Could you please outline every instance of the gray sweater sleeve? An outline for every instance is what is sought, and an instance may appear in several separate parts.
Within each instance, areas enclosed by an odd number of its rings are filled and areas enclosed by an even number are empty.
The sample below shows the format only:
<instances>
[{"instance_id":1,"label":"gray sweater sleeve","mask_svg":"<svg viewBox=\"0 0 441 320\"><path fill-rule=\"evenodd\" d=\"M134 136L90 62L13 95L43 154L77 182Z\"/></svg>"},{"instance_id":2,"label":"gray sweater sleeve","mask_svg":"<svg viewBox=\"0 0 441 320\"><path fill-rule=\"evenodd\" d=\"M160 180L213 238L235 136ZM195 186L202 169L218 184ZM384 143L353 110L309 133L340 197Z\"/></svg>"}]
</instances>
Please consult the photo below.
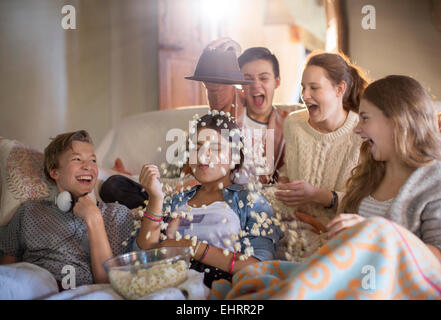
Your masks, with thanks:
<instances>
[{"instance_id":1,"label":"gray sweater sleeve","mask_svg":"<svg viewBox=\"0 0 441 320\"><path fill-rule=\"evenodd\" d=\"M427 204L421 216L421 237L422 241L426 243L434 246L441 250L441 199L439 200L433 201Z\"/></svg>"},{"instance_id":2,"label":"gray sweater sleeve","mask_svg":"<svg viewBox=\"0 0 441 320\"><path fill-rule=\"evenodd\" d=\"M416 169L401 188L398 194L395 198L391 206L384 216L386 218L400 224L412 232L424 242L441 249L441 161L434 161L433 163Z\"/></svg>"}]
</instances>

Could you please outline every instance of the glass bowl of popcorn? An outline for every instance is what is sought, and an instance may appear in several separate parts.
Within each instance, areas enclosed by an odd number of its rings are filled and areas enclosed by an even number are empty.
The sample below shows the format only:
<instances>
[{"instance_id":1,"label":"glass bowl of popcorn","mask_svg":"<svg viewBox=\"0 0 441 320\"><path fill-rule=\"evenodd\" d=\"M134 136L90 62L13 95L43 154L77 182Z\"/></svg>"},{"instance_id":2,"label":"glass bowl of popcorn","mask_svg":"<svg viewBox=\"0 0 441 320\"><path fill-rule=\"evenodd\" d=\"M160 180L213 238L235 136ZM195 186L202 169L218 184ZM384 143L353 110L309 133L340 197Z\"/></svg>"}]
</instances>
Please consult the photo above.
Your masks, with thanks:
<instances>
[{"instance_id":1,"label":"glass bowl of popcorn","mask_svg":"<svg viewBox=\"0 0 441 320\"><path fill-rule=\"evenodd\" d=\"M112 258L104 262L103 266L106 271L112 287L124 298L134 300L164 288L175 287L185 281L190 264L190 247L163 247L163 248L135 251Z\"/></svg>"}]
</instances>

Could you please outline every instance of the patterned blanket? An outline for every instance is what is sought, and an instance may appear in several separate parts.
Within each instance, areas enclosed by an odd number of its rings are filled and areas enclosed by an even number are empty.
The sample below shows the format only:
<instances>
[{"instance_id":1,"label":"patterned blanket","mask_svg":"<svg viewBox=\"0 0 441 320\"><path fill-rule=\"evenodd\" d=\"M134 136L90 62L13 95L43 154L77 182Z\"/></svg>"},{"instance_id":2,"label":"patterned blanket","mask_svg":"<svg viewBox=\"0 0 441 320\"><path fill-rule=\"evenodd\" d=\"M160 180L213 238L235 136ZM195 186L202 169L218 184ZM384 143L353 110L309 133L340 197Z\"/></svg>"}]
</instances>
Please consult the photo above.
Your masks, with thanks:
<instances>
[{"instance_id":1,"label":"patterned blanket","mask_svg":"<svg viewBox=\"0 0 441 320\"><path fill-rule=\"evenodd\" d=\"M384 218L370 218L350 229L343 232L331 240L306 260L300 263L285 261L266 261L248 266L235 274L231 283L224 280L219 280L213 283L209 298L214 300L219 299L441 299L441 265L424 243L413 234L402 227Z\"/></svg>"}]
</instances>

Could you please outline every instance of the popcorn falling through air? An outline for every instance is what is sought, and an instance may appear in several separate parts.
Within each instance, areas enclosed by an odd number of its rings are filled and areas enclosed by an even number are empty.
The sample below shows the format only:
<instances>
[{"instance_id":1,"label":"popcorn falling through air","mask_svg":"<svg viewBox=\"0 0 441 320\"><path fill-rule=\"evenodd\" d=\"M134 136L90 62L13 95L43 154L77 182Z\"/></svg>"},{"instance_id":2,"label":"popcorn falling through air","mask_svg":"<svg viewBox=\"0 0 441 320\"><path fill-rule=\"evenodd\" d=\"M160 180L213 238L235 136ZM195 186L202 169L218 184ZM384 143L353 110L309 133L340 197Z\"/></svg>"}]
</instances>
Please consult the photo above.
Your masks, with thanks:
<instances>
[{"instance_id":1,"label":"popcorn falling through air","mask_svg":"<svg viewBox=\"0 0 441 320\"><path fill-rule=\"evenodd\" d=\"M241 229L238 234L233 234L222 240L224 245L238 253L245 252L237 258L243 261L254 255L254 250L248 238L245 238L250 234L259 235L267 235L273 232L271 225L280 225L280 221L273 217L269 218L261 214L255 213L256 223L246 231ZM245 155L249 152L241 141L234 140L236 137L240 137L241 133L240 130L232 129L229 135L235 142L230 143L230 147L238 149L238 152L241 148ZM208 114L225 116L228 119L217 119L216 126L221 127L228 128L227 121L234 121L230 113L226 113L213 110ZM165 211L165 215L174 218L181 216L189 221L193 221L193 216L188 212L187 214L172 212L169 206ZM198 241L196 236L190 237L188 234L183 237L177 230L175 240L186 239L191 239L192 246L195 247ZM263 187L259 181L255 181L247 188L257 195ZM248 198L246 203L240 201L239 206L241 209L246 205L252 208L257 201L255 197ZM199 121L202 127L206 126L206 123L200 121L199 115L193 117L195 126L190 129L190 133L195 133L196 125ZM233 153L230 168L234 169L236 165L240 160L240 156ZM205 156L198 157L200 161L209 165L209 167L214 167L212 162L208 162ZM161 221L160 230L167 230L168 224ZM189 154L184 160L177 164L180 169L187 161ZM166 174L167 166L164 162L161 166L162 171ZM228 169L227 169L221 166L220 170L225 177ZM177 173L181 180L185 179L185 172ZM230 250L226 249L222 251L225 256L230 255ZM159 238L164 241L168 237L161 233ZM190 139L189 143L190 147L195 147L194 143ZM218 183L218 189L223 189L223 183ZM174 187L168 192L170 196L169 201L174 194L171 193ZM146 236L146 240L151 237L150 231ZM230 206L224 202L224 206L227 210ZM194 175L197 170L196 168L191 168ZM188 228L193 229L193 223L190 223ZM225 160L225 156L221 154L221 161ZM205 142L204 147L209 147L209 143ZM227 223L227 219L223 218L222 223ZM263 205L263 200L258 196L257 197ZM158 147L156 151L161 152L161 147ZM123 244L128 245L128 238ZM242 172L247 178L246 170ZM191 190L190 185L184 189ZM234 173L239 178L239 172ZM170 175L175 171L169 170ZM209 272L208 267L204 272ZM200 206L205 209L206 205ZM188 206L189 212L192 208ZM206 240L201 242L207 244ZM166 252L165 248L160 250ZM139 213L144 213L141 209ZM231 199L227 202L232 203ZM140 220L138 228L140 228ZM220 161L215 162L220 164Z\"/></svg>"}]
</instances>

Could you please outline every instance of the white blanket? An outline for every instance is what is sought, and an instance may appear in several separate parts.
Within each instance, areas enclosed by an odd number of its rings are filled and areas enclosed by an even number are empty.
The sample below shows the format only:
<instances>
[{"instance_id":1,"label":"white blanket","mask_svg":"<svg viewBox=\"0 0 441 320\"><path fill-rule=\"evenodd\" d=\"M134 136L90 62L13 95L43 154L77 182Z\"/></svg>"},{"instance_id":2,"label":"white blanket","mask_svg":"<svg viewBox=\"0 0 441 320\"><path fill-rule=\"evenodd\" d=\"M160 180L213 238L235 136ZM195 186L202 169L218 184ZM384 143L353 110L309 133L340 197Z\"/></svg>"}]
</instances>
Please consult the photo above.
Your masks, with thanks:
<instances>
[{"instance_id":1,"label":"white blanket","mask_svg":"<svg viewBox=\"0 0 441 320\"><path fill-rule=\"evenodd\" d=\"M46 270L36 265L24 262L0 266L0 300L18 300L43 299L58 292L58 288L57 283L53 275Z\"/></svg>"},{"instance_id":2,"label":"white blanket","mask_svg":"<svg viewBox=\"0 0 441 320\"><path fill-rule=\"evenodd\" d=\"M84 285L74 289L58 292L58 287L55 278L46 270L38 266L29 263L22 262L14 264L0 266L0 300L22 300L37 299L60 300L119 300L124 299L108 284L102 284ZM140 298L140 300L202 300L207 299L210 290L203 283L203 276L205 275L194 270L188 270L187 280L181 284L176 288L167 288L150 294Z\"/></svg>"}]
</instances>

